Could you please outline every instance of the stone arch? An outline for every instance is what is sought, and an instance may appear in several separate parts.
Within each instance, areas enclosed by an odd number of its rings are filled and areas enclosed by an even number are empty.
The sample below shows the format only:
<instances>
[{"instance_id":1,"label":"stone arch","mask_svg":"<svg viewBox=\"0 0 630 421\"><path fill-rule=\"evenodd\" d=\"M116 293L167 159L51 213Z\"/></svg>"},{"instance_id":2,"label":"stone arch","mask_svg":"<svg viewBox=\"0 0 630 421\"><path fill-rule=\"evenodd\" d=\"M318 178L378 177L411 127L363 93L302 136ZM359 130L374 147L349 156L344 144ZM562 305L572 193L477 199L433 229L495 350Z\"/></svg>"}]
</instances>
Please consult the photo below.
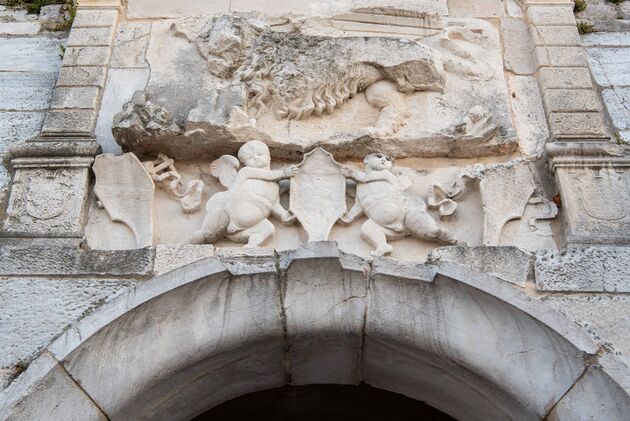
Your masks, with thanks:
<instances>
[{"instance_id":1,"label":"stone arch","mask_svg":"<svg viewBox=\"0 0 630 421\"><path fill-rule=\"evenodd\" d=\"M362 382L420 400L462 420L490 419L621 419L630 412L628 369L606 355L576 325L509 283L450 262L437 266L403 263L381 258L370 263L341 253L333 243L310 243L295 251L268 255L257 253L206 258L155 278L103 305L64 333L2 394L0 419L113 419L188 419L234 397L287 384L356 384Z\"/></svg>"}]
</instances>

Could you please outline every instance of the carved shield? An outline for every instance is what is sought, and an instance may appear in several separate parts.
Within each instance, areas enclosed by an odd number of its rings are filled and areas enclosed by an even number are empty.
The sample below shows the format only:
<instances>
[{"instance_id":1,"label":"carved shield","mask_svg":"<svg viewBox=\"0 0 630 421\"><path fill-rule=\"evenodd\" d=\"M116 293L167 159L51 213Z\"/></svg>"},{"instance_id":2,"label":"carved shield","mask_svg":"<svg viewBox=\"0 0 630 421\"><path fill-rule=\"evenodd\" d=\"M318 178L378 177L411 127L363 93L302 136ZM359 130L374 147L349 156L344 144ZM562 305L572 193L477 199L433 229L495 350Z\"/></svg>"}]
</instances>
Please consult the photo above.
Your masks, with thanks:
<instances>
[{"instance_id":1,"label":"carved shield","mask_svg":"<svg viewBox=\"0 0 630 421\"><path fill-rule=\"evenodd\" d=\"M580 194L579 198L586 213L593 218L606 221L612 221L622 219L626 216L627 212L625 201L621 199L627 197L627 192L621 175L612 169L605 168L598 172L588 169L574 174Z\"/></svg>"},{"instance_id":2,"label":"carved shield","mask_svg":"<svg viewBox=\"0 0 630 421\"><path fill-rule=\"evenodd\" d=\"M321 148L317 148L305 155L297 175L291 179L290 188L290 209L297 218L308 236L308 241L326 241L333 226L339 218L346 210L345 192L346 186L346 179L342 172L341 167L333 158L331 154Z\"/></svg>"}]
</instances>

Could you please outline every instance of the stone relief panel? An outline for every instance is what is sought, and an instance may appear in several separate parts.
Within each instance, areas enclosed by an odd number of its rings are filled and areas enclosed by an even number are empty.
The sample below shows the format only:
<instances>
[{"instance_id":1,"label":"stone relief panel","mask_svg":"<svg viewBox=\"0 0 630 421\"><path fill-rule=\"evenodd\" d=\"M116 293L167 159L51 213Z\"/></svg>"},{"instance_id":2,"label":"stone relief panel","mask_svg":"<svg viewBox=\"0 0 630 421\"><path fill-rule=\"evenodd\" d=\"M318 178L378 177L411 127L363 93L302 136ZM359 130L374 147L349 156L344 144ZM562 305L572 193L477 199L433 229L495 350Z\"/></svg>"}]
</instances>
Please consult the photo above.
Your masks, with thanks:
<instances>
[{"instance_id":1,"label":"stone relief panel","mask_svg":"<svg viewBox=\"0 0 630 421\"><path fill-rule=\"evenodd\" d=\"M169 20L153 27L147 59L151 67L151 78L145 91L139 91L114 119L113 132L118 144L144 157L162 152L175 159L191 159L199 153L235 152L244 142L256 138L267 144L276 158L293 158L320 146L340 158L362 159L366 153L382 152L396 158L415 156L433 157L437 156L470 157L512 153L518 148L503 72L502 57L498 31L486 21L429 16L420 17L390 16L391 33L383 29L370 34L350 31L318 32L317 28L363 19L364 13L355 11L336 20L293 18L268 20L258 17L230 14L212 18L192 18ZM418 30L412 35L397 33L396 19L411 19ZM179 46L180 54L165 53L163 44ZM186 97L173 89L174 85L186 89Z\"/></svg>"}]
</instances>

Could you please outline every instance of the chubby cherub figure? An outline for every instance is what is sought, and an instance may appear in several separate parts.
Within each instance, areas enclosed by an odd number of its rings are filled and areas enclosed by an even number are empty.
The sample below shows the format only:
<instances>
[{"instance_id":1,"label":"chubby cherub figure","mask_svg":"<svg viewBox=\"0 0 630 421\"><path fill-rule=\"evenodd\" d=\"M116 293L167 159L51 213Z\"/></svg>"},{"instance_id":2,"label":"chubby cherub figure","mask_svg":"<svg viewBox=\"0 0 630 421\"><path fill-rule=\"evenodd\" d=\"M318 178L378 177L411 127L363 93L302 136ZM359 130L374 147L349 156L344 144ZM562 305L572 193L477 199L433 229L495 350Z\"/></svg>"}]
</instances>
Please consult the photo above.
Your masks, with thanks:
<instances>
[{"instance_id":1,"label":"chubby cherub figure","mask_svg":"<svg viewBox=\"0 0 630 421\"><path fill-rule=\"evenodd\" d=\"M410 236L420 239L436 241L447 244L453 244L457 242L447 230L438 227L437 223L427 212L426 205L423 200L404 193L412 183L407 176L397 176L391 171L394 163L393 159L385 154L377 153L368 155L364 159L365 171L359 171L344 167L344 174L357 182L357 191L355 203L351 209L340 218L340 223L349 224L365 213L368 219L361 227L361 237L375 248L370 252L374 256L382 256L390 253L394 250L387 240L395 240Z\"/></svg>"},{"instance_id":2,"label":"chubby cherub figure","mask_svg":"<svg viewBox=\"0 0 630 421\"><path fill-rule=\"evenodd\" d=\"M217 177L228 190L214 194L208 201L206 207L207 212L201 229L195 232L191 241L194 244L214 243L226 237L233 242L246 243L246 247L260 247L275 231L274 225L266 218L272 215L283 222L290 223L294 218L279 202L279 181L294 176L299 169L295 166L290 166L280 170L270 170L270 153L267 145L260 141L254 140L244 144L238 151L238 159L230 155L224 155L212 162L210 169L213 176ZM244 166L239 170L239 160Z\"/></svg>"}]
</instances>

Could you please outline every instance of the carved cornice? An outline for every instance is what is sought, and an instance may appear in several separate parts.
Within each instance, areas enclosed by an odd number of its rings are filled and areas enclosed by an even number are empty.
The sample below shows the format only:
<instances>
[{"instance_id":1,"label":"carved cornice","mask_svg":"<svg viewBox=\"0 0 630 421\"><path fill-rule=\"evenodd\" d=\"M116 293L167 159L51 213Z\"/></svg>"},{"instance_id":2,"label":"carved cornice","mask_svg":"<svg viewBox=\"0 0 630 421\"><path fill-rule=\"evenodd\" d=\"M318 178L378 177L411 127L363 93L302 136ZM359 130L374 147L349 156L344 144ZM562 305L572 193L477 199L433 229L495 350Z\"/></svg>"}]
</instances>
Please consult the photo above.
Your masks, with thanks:
<instances>
[{"instance_id":1,"label":"carved cornice","mask_svg":"<svg viewBox=\"0 0 630 421\"><path fill-rule=\"evenodd\" d=\"M43 140L23 143L12 148L9 153L11 160L11 164L13 168L73 167L89 167L92 163L95 156L101 153L101 146L90 138L83 138L79 139L67 139Z\"/></svg>"},{"instance_id":2,"label":"carved cornice","mask_svg":"<svg viewBox=\"0 0 630 421\"><path fill-rule=\"evenodd\" d=\"M584 167L630 167L630 146L615 144L607 142L555 142L547 144L545 148L549 161L550 168L554 170L561 167L567 168Z\"/></svg>"}]
</instances>

